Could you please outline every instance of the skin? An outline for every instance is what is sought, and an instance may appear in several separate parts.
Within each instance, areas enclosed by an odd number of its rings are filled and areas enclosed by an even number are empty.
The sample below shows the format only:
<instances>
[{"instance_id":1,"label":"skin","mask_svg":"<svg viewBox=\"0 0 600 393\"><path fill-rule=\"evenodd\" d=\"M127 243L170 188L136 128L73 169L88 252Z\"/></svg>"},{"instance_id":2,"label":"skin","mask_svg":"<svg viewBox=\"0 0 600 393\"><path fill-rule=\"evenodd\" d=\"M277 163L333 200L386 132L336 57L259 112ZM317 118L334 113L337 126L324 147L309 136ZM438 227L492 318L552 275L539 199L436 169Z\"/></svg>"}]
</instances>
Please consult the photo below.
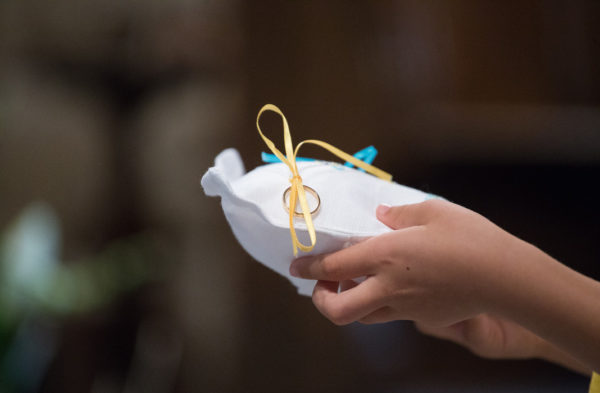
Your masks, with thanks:
<instances>
[{"instance_id":1,"label":"skin","mask_svg":"<svg viewBox=\"0 0 600 393\"><path fill-rule=\"evenodd\" d=\"M580 274L555 260L534 246L515 237L475 212L446 201L431 200L422 203L392 207L382 205L377 208L377 218L393 230L337 252L297 259L291 264L290 272L293 276L318 280L313 293L313 301L318 310L335 324L342 325L357 321L368 324L399 320L413 320L420 332L459 343L480 356L491 358L541 358L586 374L600 370L600 283ZM359 285L352 279L366 277Z\"/></svg>"}]
</instances>

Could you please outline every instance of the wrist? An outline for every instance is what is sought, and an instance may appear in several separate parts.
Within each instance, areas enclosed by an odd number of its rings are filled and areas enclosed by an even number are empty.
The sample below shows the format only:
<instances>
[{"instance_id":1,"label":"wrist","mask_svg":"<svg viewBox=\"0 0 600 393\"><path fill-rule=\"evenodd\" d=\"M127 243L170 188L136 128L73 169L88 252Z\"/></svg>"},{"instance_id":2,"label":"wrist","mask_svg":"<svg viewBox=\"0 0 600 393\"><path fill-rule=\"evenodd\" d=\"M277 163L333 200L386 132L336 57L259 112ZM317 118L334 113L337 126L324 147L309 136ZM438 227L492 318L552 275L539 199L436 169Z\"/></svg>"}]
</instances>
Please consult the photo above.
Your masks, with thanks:
<instances>
[{"instance_id":1,"label":"wrist","mask_svg":"<svg viewBox=\"0 0 600 393\"><path fill-rule=\"evenodd\" d=\"M539 259L541 251L530 244L506 232L505 238L496 246L496 250L492 250L495 257L490 266L483 281L485 287L482 291L485 312L500 316L504 318L518 322L515 318L515 314L522 311L527 312L527 307L521 298L532 298L532 282L538 279Z\"/></svg>"},{"instance_id":2,"label":"wrist","mask_svg":"<svg viewBox=\"0 0 600 393\"><path fill-rule=\"evenodd\" d=\"M539 357L561 364L578 371L600 368L600 342L597 337L600 327L600 283L586 277L562 264L530 244L521 241L521 246L506 254L511 256L506 262L507 269L499 273L496 280L498 289L492 304L497 315L521 325L545 341L539 344Z\"/></svg>"}]
</instances>

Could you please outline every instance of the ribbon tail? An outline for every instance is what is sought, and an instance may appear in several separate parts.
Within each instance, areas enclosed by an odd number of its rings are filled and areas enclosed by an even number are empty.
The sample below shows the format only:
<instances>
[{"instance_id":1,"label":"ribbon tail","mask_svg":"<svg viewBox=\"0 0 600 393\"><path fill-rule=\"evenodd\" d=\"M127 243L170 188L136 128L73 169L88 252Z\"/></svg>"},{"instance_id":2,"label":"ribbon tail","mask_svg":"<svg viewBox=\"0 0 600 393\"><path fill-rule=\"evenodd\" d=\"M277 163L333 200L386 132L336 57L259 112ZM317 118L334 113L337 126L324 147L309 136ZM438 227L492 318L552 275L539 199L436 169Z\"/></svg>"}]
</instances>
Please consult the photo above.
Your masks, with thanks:
<instances>
[{"instance_id":1,"label":"ribbon tail","mask_svg":"<svg viewBox=\"0 0 600 393\"><path fill-rule=\"evenodd\" d=\"M359 168L363 169L367 172L379 178L387 181L391 181L392 175L378 168L364 162L339 149L334 146L322 141L318 140L304 140L297 145L295 151L295 156L298 152L300 147L304 144L313 144L321 147L327 150L331 153L337 156L345 161L347 161Z\"/></svg>"},{"instance_id":2,"label":"ribbon tail","mask_svg":"<svg viewBox=\"0 0 600 393\"><path fill-rule=\"evenodd\" d=\"M292 185L290 194L289 207L290 217L289 215L290 229L294 252L295 257L297 254L297 248L304 252L308 252L313 250L316 243L316 234L310 213L304 190L304 187L301 181L295 179ZM311 243L310 245L303 244L298 238L293 221L297 203L299 201L300 203L304 220L305 220Z\"/></svg>"},{"instance_id":3,"label":"ribbon tail","mask_svg":"<svg viewBox=\"0 0 600 393\"><path fill-rule=\"evenodd\" d=\"M288 211L289 209L289 224L290 232L293 248L293 254L295 258L298 252L297 250L299 242L296 233L293 221L294 219L294 215L296 206L297 190L297 184L293 183L291 187L290 193L289 206Z\"/></svg>"},{"instance_id":4,"label":"ribbon tail","mask_svg":"<svg viewBox=\"0 0 600 393\"><path fill-rule=\"evenodd\" d=\"M298 196L303 214L303 217L306 223L309 234L311 245L307 246L299 242L299 247L302 251L307 252L312 251L316 243L316 234L312 220L312 218L306 197L304 187L301 181L298 181L298 186L297 188Z\"/></svg>"}]
</instances>

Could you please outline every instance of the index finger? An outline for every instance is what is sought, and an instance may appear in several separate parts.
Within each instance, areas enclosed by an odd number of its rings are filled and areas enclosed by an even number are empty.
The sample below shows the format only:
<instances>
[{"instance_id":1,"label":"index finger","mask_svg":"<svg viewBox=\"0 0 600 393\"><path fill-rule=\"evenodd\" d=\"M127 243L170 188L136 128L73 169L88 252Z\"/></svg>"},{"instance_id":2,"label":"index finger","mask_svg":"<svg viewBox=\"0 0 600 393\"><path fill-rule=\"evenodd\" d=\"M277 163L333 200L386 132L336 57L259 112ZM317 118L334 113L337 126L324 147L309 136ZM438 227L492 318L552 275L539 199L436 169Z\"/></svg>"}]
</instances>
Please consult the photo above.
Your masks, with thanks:
<instances>
[{"instance_id":1,"label":"index finger","mask_svg":"<svg viewBox=\"0 0 600 393\"><path fill-rule=\"evenodd\" d=\"M376 269L379 252L379 241L374 237L344 249L332 253L300 258L293 261L290 267L290 275L302 278L329 281L341 281L374 274Z\"/></svg>"}]
</instances>

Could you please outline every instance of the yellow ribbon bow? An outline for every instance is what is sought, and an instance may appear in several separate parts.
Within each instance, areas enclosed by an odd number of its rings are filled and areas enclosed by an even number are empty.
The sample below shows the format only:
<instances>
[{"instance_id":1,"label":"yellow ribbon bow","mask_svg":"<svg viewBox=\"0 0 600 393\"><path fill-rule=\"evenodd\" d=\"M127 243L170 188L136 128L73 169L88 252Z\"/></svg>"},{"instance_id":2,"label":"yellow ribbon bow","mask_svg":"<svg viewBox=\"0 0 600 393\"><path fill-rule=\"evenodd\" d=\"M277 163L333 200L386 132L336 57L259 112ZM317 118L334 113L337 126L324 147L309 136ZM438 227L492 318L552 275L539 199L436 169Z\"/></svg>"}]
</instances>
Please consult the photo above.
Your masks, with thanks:
<instances>
[{"instance_id":1,"label":"yellow ribbon bow","mask_svg":"<svg viewBox=\"0 0 600 393\"><path fill-rule=\"evenodd\" d=\"M299 174L296 162L296 157L300 147L305 144L313 144L321 147L344 160L384 180L391 181L392 177L390 174L383 171L358 159L327 143L317 140L307 140L300 142L294 150L293 147L289 127L286 118L277 106L270 104L266 104L260 110L257 116L256 124L259 133L266 144L276 157L288 166L292 174L290 179L291 185L289 204L289 222L293 248L294 256L297 256L297 249L307 252L311 251L314 247L316 243L316 235L307 201L301 176ZM283 123L284 135L285 156L275 147L274 143L263 134L260 127L259 122L261 115L266 111L271 111L280 115ZM299 199L304 220L305 220L311 242L310 246L302 244L298 239L294 226L293 221L296 204Z\"/></svg>"}]
</instances>

